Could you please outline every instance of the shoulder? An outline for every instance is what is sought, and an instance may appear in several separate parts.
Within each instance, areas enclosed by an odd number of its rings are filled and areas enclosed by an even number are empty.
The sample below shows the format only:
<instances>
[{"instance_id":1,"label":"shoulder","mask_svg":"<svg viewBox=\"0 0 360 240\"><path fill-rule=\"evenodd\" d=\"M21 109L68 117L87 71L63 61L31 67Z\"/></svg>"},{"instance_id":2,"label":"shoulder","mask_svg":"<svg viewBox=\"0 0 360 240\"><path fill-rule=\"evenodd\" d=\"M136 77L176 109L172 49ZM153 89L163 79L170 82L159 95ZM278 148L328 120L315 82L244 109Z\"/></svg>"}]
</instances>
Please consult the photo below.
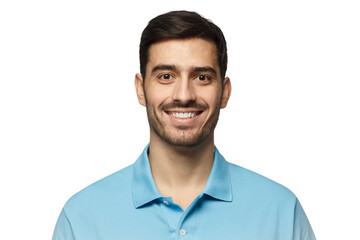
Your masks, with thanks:
<instances>
[{"instance_id":1,"label":"shoulder","mask_svg":"<svg viewBox=\"0 0 360 240\"><path fill-rule=\"evenodd\" d=\"M109 204L116 199L119 201L124 198L124 195L131 191L132 187L131 183L133 172L133 165L131 165L99 180L83 189L71 197L64 206L64 210L67 212L71 211L75 209L88 209L95 206L104 205Z\"/></svg>"},{"instance_id":2,"label":"shoulder","mask_svg":"<svg viewBox=\"0 0 360 240\"><path fill-rule=\"evenodd\" d=\"M296 203L297 199L293 192L286 187L268 178L257 173L247 169L231 163L228 163L229 170L233 192L234 195L239 195L251 197L257 199L268 200L272 202L285 203L291 203L292 205Z\"/></svg>"}]
</instances>

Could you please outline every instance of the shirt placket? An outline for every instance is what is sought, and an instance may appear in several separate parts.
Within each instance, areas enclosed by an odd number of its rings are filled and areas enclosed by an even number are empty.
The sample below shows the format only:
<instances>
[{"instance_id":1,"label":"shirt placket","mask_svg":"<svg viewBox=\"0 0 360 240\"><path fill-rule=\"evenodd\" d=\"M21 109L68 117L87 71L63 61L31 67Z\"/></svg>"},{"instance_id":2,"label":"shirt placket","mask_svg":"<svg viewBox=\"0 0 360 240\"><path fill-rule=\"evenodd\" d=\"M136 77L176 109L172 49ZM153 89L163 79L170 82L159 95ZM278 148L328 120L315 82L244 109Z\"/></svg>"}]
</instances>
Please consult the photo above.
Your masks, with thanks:
<instances>
[{"instance_id":1,"label":"shirt placket","mask_svg":"<svg viewBox=\"0 0 360 240\"><path fill-rule=\"evenodd\" d=\"M196 222L195 218L196 212L196 206L204 194L200 194L194 200L185 211L178 205L173 202L171 197L165 197L161 199L162 203L162 208L168 223L171 235L171 239L186 240L195 239Z\"/></svg>"}]
</instances>

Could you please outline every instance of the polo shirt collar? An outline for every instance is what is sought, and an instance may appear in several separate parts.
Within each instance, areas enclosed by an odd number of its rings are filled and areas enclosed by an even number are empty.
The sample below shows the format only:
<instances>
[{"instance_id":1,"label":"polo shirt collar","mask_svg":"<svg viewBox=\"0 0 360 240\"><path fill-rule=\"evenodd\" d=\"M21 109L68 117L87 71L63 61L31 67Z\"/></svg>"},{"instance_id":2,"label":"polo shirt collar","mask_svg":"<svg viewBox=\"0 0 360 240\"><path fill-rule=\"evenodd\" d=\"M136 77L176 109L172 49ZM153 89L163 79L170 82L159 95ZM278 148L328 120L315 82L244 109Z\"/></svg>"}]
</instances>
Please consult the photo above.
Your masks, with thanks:
<instances>
[{"instance_id":1,"label":"polo shirt collar","mask_svg":"<svg viewBox=\"0 0 360 240\"><path fill-rule=\"evenodd\" d=\"M157 188L152 176L148 155L149 143L145 148L140 156L134 164L133 175L133 198L134 204L136 208L140 207L152 201L162 197Z\"/></svg>"},{"instance_id":2,"label":"polo shirt collar","mask_svg":"<svg viewBox=\"0 0 360 240\"><path fill-rule=\"evenodd\" d=\"M203 191L203 193L212 197L219 200L226 201L232 201L232 192L230 176L228 166L228 162L224 158L219 152L215 146L214 155L214 159L213 166L206 185Z\"/></svg>"},{"instance_id":3,"label":"polo shirt collar","mask_svg":"<svg viewBox=\"0 0 360 240\"><path fill-rule=\"evenodd\" d=\"M133 200L136 209L155 200L164 197L159 192L153 179L152 175L149 161L148 157L148 153L149 143L140 156L134 164L133 169ZM232 201L232 194L229 170L226 160L220 154L215 146L213 166L206 185L202 193L211 196L212 198L224 201Z\"/></svg>"}]
</instances>

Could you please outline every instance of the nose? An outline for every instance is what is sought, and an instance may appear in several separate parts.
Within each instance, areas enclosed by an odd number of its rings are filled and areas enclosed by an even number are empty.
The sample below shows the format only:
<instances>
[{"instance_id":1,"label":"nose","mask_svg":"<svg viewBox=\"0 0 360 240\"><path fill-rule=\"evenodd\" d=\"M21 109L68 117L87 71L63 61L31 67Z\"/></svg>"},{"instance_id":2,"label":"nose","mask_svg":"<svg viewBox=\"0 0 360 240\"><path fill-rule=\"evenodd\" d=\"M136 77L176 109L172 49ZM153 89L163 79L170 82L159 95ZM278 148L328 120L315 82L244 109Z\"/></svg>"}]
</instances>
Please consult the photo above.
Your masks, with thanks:
<instances>
[{"instance_id":1,"label":"nose","mask_svg":"<svg viewBox=\"0 0 360 240\"><path fill-rule=\"evenodd\" d=\"M194 90L194 86L191 84L191 80L190 80L186 78L182 79L179 79L176 83L174 87L173 97L172 97L174 101L178 101L182 103L186 103L197 100L196 99L196 95Z\"/></svg>"}]
</instances>

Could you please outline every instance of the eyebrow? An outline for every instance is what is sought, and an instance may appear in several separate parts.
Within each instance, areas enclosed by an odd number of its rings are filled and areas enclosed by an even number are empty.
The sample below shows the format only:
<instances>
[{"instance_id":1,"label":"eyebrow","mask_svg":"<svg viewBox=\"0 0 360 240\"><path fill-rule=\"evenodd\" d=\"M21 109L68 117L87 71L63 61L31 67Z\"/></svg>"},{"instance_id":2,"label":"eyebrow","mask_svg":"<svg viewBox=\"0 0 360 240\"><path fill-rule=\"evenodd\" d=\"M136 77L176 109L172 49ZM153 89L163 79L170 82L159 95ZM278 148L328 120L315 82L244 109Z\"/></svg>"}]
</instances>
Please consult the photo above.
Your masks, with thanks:
<instances>
[{"instance_id":1,"label":"eyebrow","mask_svg":"<svg viewBox=\"0 0 360 240\"><path fill-rule=\"evenodd\" d=\"M210 67L195 67L191 70L194 72L207 72L211 73L215 75L217 75L217 72L214 68Z\"/></svg>"},{"instance_id":2,"label":"eyebrow","mask_svg":"<svg viewBox=\"0 0 360 240\"><path fill-rule=\"evenodd\" d=\"M177 69L178 68L174 65L161 64L157 65L152 69L152 73L159 71L165 70L176 71ZM206 66L204 67L194 67L190 70L193 72L207 72L211 73L215 75L217 75L217 71L214 68Z\"/></svg>"},{"instance_id":3,"label":"eyebrow","mask_svg":"<svg viewBox=\"0 0 360 240\"><path fill-rule=\"evenodd\" d=\"M165 70L169 70L173 71L176 70L176 66L174 65L158 64L160 65L156 65L152 70L152 73L159 71Z\"/></svg>"}]
</instances>

